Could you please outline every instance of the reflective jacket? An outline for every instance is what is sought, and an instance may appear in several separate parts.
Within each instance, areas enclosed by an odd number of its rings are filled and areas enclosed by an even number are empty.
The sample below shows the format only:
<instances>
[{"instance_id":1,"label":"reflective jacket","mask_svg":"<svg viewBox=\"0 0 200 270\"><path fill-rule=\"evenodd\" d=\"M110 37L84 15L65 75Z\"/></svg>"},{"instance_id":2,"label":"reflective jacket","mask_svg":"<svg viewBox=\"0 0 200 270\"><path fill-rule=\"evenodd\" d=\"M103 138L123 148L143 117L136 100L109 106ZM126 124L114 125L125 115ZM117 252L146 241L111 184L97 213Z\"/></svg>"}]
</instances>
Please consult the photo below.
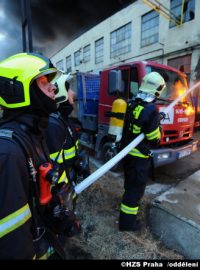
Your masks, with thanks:
<instances>
[{"instance_id":1,"label":"reflective jacket","mask_svg":"<svg viewBox=\"0 0 200 270\"><path fill-rule=\"evenodd\" d=\"M78 148L78 140L75 131L68 117L65 121L59 111L50 115L49 119L48 128L46 135L48 148L49 148L50 156L51 160L57 162L60 166L60 177L58 183L64 182L68 183L69 179L73 181L76 176L74 170L74 164L76 159Z\"/></svg>"},{"instance_id":2,"label":"reflective jacket","mask_svg":"<svg viewBox=\"0 0 200 270\"><path fill-rule=\"evenodd\" d=\"M32 188L32 184L27 161L27 156L19 143L13 137L14 132L18 134L30 151L34 166L37 172L42 157L45 161L46 159L45 151L43 147L43 140L40 131L34 129L35 120L39 124L39 119L32 118L32 116L28 115L19 117L17 120L4 124L0 126L0 209L0 259L31 259L46 258L50 255L51 249L46 241L41 238L42 242L42 247L37 246L39 242L35 241L35 233L33 209L33 198L34 192ZM38 214L38 225L40 226L44 225ZM36 213L38 208L34 207ZM7 135L5 134L5 130L7 130ZM39 158L38 152L40 152L40 156ZM37 253L38 249L41 252Z\"/></svg>"},{"instance_id":3,"label":"reflective jacket","mask_svg":"<svg viewBox=\"0 0 200 270\"><path fill-rule=\"evenodd\" d=\"M143 158L149 158L150 154L150 148L154 145L159 142L161 136L159 124L159 115L155 104L153 103L139 102L134 101L128 103L124 129L122 141L127 145L143 132L145 136L145 139L129 152L129 155L135 156Z\"/></svg>"}]
</instances>

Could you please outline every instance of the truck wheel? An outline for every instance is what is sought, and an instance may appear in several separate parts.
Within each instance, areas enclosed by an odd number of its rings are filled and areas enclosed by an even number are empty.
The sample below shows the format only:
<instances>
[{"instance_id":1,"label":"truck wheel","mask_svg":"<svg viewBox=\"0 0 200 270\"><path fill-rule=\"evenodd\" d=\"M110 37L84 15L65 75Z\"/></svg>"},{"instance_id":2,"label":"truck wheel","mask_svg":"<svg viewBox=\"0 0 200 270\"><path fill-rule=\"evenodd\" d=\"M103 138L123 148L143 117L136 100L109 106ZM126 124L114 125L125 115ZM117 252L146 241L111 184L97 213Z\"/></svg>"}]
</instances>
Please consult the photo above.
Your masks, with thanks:
<instances>
[{"instance_id":1,"label":"truck wheel","mask_svg":"<svg viewBox=\"0 0 200 270\"><path fill-rule=\"evenodd\" d=\"M117 152L116 148L114 148L112 147L112 143L108 142L103 145L102 154L104 155L102 155L104 163L105 163L114 157L117 153ZM109 170L115 172L119 170L120 166L120 162L119 162Z\"/></svg>"}]
</instances>

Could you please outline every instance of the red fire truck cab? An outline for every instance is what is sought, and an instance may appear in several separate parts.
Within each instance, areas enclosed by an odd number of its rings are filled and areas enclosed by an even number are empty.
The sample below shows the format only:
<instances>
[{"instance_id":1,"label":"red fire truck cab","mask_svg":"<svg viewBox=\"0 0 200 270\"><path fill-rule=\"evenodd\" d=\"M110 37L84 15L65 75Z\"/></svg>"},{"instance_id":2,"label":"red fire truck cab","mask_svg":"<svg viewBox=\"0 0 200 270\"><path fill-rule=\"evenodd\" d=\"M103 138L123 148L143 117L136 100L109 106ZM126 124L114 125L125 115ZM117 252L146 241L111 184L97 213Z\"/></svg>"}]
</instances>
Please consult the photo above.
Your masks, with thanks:
<instances>
[{"instance_id":1,"label":"red fire truck cab","mask_svg":"<svg viewBox=\"0 0 200 270\"><path fill-rule=\"evenodd\" d=\"M87 107L87 93L91 92L92 82L89 84L83 83L83 79L87 80L87 75L81 74L82 88L80 82L78 89L79 115L79 119L82 123L83 127L83 133L81 137L82 143L88 147L94 148L97 156L105 161L115 156L119 149L119 144L114 138L108 134L110 118L106 116L111 110L113 102L116 98L121 98L126 101L135 97L145 74L155 71L161 74L165 80L166 84L166 88L163 92L161 96L156 102L158 111L162 111L167 106L175 99L188 89L187 79L185 74L171 67L151 61L138 61L130 63L126 63L118 66L107 68L100 73L99 82L99 92L93 100L93 109L91 105L92 100L90 97L90 107L92 111L85 110ZM174 162L179 159L189 155L193 152L197 150L197 145L198 141L192 140L193 134L195 117L195 113L192 101L191 95L188 95L181 100L175 106L167 115L165 119L161 121L162 127L162 136L160 145L157 149L152 149L154 165L156 167ZM95 91L97 91L97 85L95 82ZM118 75L113 76L114 72ZM116 87L116 91L112 90ZM119 92L117 88L121 88ZM83 85L88 87L83 88Z\"/></svg>"}]
</instances>

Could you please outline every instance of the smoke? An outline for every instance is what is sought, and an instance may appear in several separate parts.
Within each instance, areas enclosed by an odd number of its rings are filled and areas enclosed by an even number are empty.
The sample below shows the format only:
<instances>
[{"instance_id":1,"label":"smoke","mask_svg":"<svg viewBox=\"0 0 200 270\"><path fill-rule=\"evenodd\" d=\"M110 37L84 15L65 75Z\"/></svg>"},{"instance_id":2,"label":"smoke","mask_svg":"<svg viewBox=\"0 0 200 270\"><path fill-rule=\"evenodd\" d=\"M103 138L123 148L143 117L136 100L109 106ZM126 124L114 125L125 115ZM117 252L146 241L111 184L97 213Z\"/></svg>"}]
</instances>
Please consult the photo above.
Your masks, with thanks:
<instances>
[{"instance_id":1,"label":"smoke","mask_svg":"<svg viewBox=\"0 0 200 270\"><path fill-rule=\"evenodd\" d=\"M39 51L44 53L48 56L50 56L57 51L65 46L78 36L119 10L134 2L134 0L58 0L31 0L32 26L34 51ZM1 0L0 9L0 22L4 27L0 29L5 29L7 36L5 46L0 45L0 58L7 55L22 51L21 22L21 0ZM3 19L1 19L1 10L7 16ZM1 30L0 32L0 42L1 40ZM7 42L7 50L6 48L6 44Z\"/></svg>"},{"instance_id":2,"label":"smoke","mask_svg":"<svg viewBox=\"0 0 200 270\"><path fill-rule=\"evenodd\" d=\"M21 26L21 19L18 15L17 17L16 14L20 13L20 5L13 9L13 7L12 3L16 3L20 1L18 0L16 2L13 0L1 0L0 3L0 55L0 59L3 59L12 54L22 51ZM8 3L10 3L10 7L8 9Z\"/></svg>"}]
</instances>

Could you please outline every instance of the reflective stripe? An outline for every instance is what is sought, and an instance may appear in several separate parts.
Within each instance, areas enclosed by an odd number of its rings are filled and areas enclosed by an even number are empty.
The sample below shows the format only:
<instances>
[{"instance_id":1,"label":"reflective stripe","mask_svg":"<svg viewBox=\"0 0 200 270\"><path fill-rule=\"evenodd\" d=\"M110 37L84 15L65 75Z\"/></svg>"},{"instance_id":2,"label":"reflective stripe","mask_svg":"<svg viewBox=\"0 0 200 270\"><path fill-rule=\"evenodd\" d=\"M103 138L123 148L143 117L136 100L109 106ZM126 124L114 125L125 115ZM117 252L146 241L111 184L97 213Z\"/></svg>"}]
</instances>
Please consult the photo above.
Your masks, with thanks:
<instances>
[{"instance_id":1,"label":"reflective stripe","mask_svg":"<svg viewBox=\"0 0 200 270\"><path fill-rule=\"evenodd\" d=\"M135 119L138 119L141 112L144 108L143 106L139 105L137 106L136 106L132 113Z\"/></svg>"},{"instance_id":2,"label":"reflective stripe","mask_svg":"<svg viewBox=\"0 0 200 270\"><path fill-rule=\"evenodd\" d=\"M79 141L77 140L75 144L75 145L78 150L79 145Z\"/></svg>"},{"instance_id":3,"label":"reflective stripe","mask_svg":"<svg viewBox=\"0 0 200 270\"><path fill-rule=\"evenodd\" d=\"M150 133L146 134L146 138L149 140L158 139L160 139L161 135L159 127Z\"/></svg>"},{"instance_id":4,"label":"reflective stripe","mask_svg":"<svg viewBox=\"0 0 200 270\"><path fill-rule=\"evenodd\" d=\"M59 183L63 182L68 183L68 177L67 179L66 171L63 171L62 175L61 176L58 181L58 183Z\"/></svg>"},{"instance_id":5,"label":"reflective stripe","mask_svg":"<svg viewBox=\"0 0 200 270\"><path fill-rule=\"evenodd\" d=\"M27 204L21 208L15 212L14 212L6 217L0 220L0 238L4 236L10 232L11 232L23 225L31 216L31 214L30 209L28 204Z\"/></svg>"},{"instance_id":6,"label":"reflective stripe","mask_svg":"<svg viewBox=\"0 0 200 270\"><path fill-rule=\"evenodd\" d=\"M61 164L62 162L63 164L63 159L62 154L63 156L63 150L61 150L60 155L59 152L60 151L50 154L50 159L54 161L56 160L56 157L57 159L57 163ZM59 157L58 158L57 158L58 155L59 154Z\"/></svg>"},{"instance_id":7,"label":"reflective stripe","mask_svg":"<svg viewBox=\"0 0 200 270\"><path fill-rule=\"evenodd\" d=\"M137 215L139 207L136 207L132 208L134 207L129 207L123 204L121 204L120 209L121 211L127 214Z\"/></svg>"},{"instance_id":8,"label":"reflective stripe","mask_svg":"<svg viewBox=\"0 0 200 270\"><path fill-rule=\"evenodd\" d=\"M64 149L64 154L65 160L70 159L76 156L76 149L78 149L79 142L78 139L75 143L75 146L72 147L68 149Z\"/></svg>"},{"instance_id":9,"label":"reflective stripe","mask_svg":"<svg viewBox=\"0 0 200 270\"><path fill-rule=\"evenodd\" d=\"M54 251L53 247L49 247L47 251L44 255L37 259L40 260L47 260L50 256L54 254L55 251Z\"/></svg>"},{"instance_id":10,"label":"reflective stripe","mask_svg":"<svg viewBox=\"0 0 200 270\"><path fill-rule=\"evenodd\" d=\"M149 156L147 155L142 154L137 148L132 149L129 153L130 155L135 156L141 157L144 158L149 158Z\"/></svg>"},{"instance_id":11,"label":"reflective stripe","mask_svg":"<svg viewBox=\"0 0 200 270\"><path fill-rule=\"evenodd\" d=\"M141 127L138 126L134 124L133 127L132 133L137 134L141 132Z\"/></svg>"},{"instance_id":12,"label":"reflective stripe","mask_svg":"<svg viewBox=\"0 0 200 270\"><path fill-rule=\"evenodd\" d=\"M76 156L76 151L75 146L67 150L64 150L64 156L65 160L70 159Z\"/></svg>"},{"instance_id":13,"label":"reflective stripe","mask_svg":"<svg viewBox=\"0 0 200 270\"><path fill-rule=\"evenodd\" d=\"M76 156L76 149L78 149L79 141L77 140L75 144L76 145L68 149L64 149L64 158L65 160L70 159ZM57 163L62 164L63 162L63 148L61 151L58 151L54 153L50 154L50 159L54 161L57 159L57 161ZM59 154L59 157L57 158L58 154ZM60 152L60 155L59 153Z\"/></svg>"}]
</instances>

